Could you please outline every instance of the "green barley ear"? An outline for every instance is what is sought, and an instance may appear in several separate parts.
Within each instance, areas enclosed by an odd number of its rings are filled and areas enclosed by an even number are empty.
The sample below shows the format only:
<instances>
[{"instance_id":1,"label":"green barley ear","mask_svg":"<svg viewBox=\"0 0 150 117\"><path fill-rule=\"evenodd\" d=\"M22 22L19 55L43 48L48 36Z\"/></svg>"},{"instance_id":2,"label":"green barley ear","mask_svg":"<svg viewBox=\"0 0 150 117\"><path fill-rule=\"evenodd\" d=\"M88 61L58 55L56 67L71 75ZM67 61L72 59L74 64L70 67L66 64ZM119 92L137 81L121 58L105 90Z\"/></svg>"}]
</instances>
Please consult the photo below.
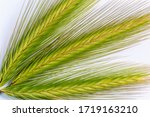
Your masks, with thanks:
<instances>
[{"instance_id":1,"label":"green barley ear","mask_svg":"<svg viewBox=\"0 0 150 117\"><path fill-rule=\"evenodd\" d=\"M61 0L52 5L50 8L44 6L44 5L49 4L49 0L47 0L42 2L39 1L34 11L30 10L31 9L32 9L34 2L30 1L29 1L27 10L24 13L17 31L16 30L16 34L13 34L12 39L12 43L10 44L11 48L10 47L5 57L5 59L3 63L1 73L2 71L2 77L1 75L2 81L0 85L0 86L3 85L11 79L16 74L17 76L20 71L26 67L22 64L26 65L30 60L27 59L37 52L41 49L47 45L42 45L42 43L49 43L53 41L50 37L56 33L59 29L72 20L80 15L79 10L82 14L86 8L86 10L93 4L91 3L95 3L95 0L88 0L88 3L84 0ZM31 14L33 15L28 22L28 18L24 16L29 15ZM45 10L47 11L44 15L40 16ZM21 35L20 36L21 31L25 32ZM34 13L35 10L38 13ZM35 18L35 22L33 22L34 20ZM22 28L26 27L25 28L25 29Z\"/></svg>"},{"instance_id":2,"label":"green barley ear","mask_svg":"<svg viewBox=\"0 0 150 117\"><path fill-rule=\"evenodd\" d=\"M2 91L9 95L15 97L22 99L60 99L79 98L83 96L87 96L99 91L112 89L112 88L128 84L139 83L143 82L145 81L145 77L149 74L145 72L141 72L145 69L132 68L128 67L118 71L116 67L112 65L114 67L112 68L107 68L107 71L106 71L102 68L100 68L102 72L103 73L99 74L94 73L97 75L87 73L83 75L77 77L73 79L68 79L64 76L65 77L64 79L56 78L50 80L46 80L44 79L38 82L36 79L32 81L28 81L23 83L17 84L19 85L9 86Z\"/></svg>"},{"instance_id":3,"label":"green barley ear","mask_svg":"<svg viewBox=\"0 0 150 117\"><path fill-rule=\"evenodd\" d=\"M108 12L108 16L104 16L109 10L104 8L98 12L103 12L98 15L96 4L98 0L57 0L53 2L49 0L36 1L29 1L25 10L19 19L11 39L9 47L3 60L3 63L0 72L0 91L12 96L23 99L64 99L85 96L104 90L108 90L114 87L145 81L145 79L149 74L149 67L145 66L120 62L114 62L110 56L117 52L128 48L132 45L142 41L142 37L146 35L140 35L149 28L150 22L150 14L143 12L146 8L140 11L135 15L129 15L126 13L119 16L116 16L111 22L111 16L115 15ZM113 2L108 4L110 9L116 6ZM97 18L91 20L92 16ZM95 10L95 15L92 11ZM139 39L135 38L137 35Z\"/></svg>"}]
</instances>

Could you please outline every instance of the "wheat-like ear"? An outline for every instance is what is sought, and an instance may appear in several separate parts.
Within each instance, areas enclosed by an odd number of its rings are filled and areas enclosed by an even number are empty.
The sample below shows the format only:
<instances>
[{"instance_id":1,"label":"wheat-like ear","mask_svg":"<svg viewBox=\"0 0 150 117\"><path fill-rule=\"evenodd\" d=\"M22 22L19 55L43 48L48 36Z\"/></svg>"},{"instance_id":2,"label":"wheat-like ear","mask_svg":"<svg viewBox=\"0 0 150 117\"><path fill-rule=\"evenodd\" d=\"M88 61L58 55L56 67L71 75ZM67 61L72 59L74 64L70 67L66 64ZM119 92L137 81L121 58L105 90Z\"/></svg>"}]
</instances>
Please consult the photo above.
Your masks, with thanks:
<instances>
[{"instance_id":1,"label":"wheat-like ear","mask_svg":"<svg viewBox=\"0 0 150 117\"><path fill-rule=\"evenodd\" d=\"M82 36L79 38L77 38L75 42L71 42L66 44L65 46L61 45L61 44L64 39L60 40L59 39L57 43L55 43L44 50L42 51L44 55L40 54L40 56L35 59L39 59L36 61L34 58L34 62L28 68L28 69L23 71L18 77L14 79L12 83L15 84L22 82L30 78L30 79L34 77L34 75L39 74L43 74L44 76L44 72L52 69L73 60L73 59L77 59L82 53L82 55L88 51L98 48L103 48L105 44L109 43L113 44L125 39L137 31L139 31L140 28L148 24L149 24L149 22L150 16L148 15L135 19L127 20L120 24L120 23L112 27L108 27L108 26L102 29L98 30L92 32ZM54 52L51 48L54 46L56 47L54 50ZM104 55L108 54L106 50ZM124 46L119 47L121 48L124 49ZM48 50L49 53L47 53L47 50ZM109 50L109 54L111 53ZM103 47L100 46L103 45ZM119 49L117 48L116 48L117 50ZM46 52L47 54L45 55ZM58 43L58 47L57 45ZM42 59L41 57L42 55Z\"/></svg>"},{"instance_id":2,"label":"wheat-like ear","mask_svg":"<svg viewBox=\"0 0 150 117\"><path fill-rule=\"evenodd\" d=\"M2 80L1 85L3 85L9 80L16 74L17 75L22 69L24 63L26 65L25 61L29 62L28 61L27 59L40 50L44 46L45 48L45 45L41 46L43 42L45 42L50 43L51 39L50 36L56 33L56 31L74 18L78 16L79 15L78 11L82 11L82 12L92 3L96 1L90 0L87 2L84 0L62 0L57 3L57 2L49 8L42 6L42 5L47 4L49 4L49 0L47 0L40 3L41 2L37 3L41 5L37 5L37 12L41 12L44 10L48 11L42 17L38 18L37 17L36 15L34 18L34 14L37 15L41 15L40 13L38 14L34 13L30 10L33 6L34 2L28 3L29 4L29 8L25 11L24 15L25 15L31 12L33 15L27 24L27 25L24 26L24 22L27 20L23 18L20 24L19 29L19 30L14 38L14 42L12 42L12 46L8 51L8 53L5 58L1 72L2 76L1 75ZM23 35L20 36L18 33L21 33L22 28L23 28L25 27ZM34 19L38 21L34 22L31 25L30 20ZM15 69L15 74L14 72Z\"/></svg>"},{"instance_id":3,"label":"wheat-like ear","mask_svg":"<svg viewBox=\"0 0 150 117\"><path fill-rule=\"evenodd\" d=\"M123 85L143 81L149 74L146 67L125 63L114 62L107 56L127 48L132 45L140 41L142 36L141 33L149 28L150 20L150 13L145 13L141 14L142 10L140 11L138 15L132 15L125 18L120 18L119 22L115 17L111 23L105 23L105 16L100 24L95 22L98 26L87 29L83 28L90 25L83 22L93 22L87 18L91 9L88 11L96 2L96 0L60 0L53 3L48 0L43 0L38 2L30 1L27 3L27 7L21 18L19 20L16 28L12 36L10 44L4 59L3 60L3 64L0 73L0 91L1 91L9 95L24 99L65 99L76 96L83 96L94 93L98 91L104 90ZM113 3L108 4L112 9L115 5ZM135 39L134 35L138 35L140 39ZM108 11L107 9L101 13L103 14ZM124 12L126 14L119 16L122 17L128 13ZM112 14L107 14L111 16ZM83 29L87 31L82 31Z\"/></svg>"},{"instance_id":4,"label":"wheat-like ear","mask_svg":"<svg viewBox=\"0 0 150 117\"><path fill-rule=\"evenodd\" d=\"M126 69L121 70L114 72L112 72L107 69L108 71L106 71L105 75L99 76L98 74L96 77L96 75L92 77L90 74L86 74L79 77L77 77L73 79L56 79L58 78L48 81L42 82L36 82L36 80L32 81L28 81L20 84L18 85L10 86L2 91L11 96L23 99L67 99L71 97L72 98L78 98L83 96L87 96L90 94L92 94L99 91L106 90L116 87L132 83L132 84L135 83L142 82L146 79L143 78L148 75L146 72L141 72L140 70L136 70L139 68L128 68Z\"/></svg>"}]
</instances>

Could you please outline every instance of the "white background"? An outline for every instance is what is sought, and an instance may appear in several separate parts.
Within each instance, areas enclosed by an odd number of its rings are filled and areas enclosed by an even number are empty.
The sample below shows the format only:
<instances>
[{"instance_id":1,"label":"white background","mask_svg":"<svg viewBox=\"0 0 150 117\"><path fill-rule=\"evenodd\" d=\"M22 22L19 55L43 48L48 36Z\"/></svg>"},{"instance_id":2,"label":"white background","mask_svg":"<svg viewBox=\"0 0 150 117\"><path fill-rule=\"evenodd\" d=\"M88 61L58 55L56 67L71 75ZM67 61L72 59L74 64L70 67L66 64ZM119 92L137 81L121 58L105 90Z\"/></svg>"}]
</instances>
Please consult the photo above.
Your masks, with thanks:
<instances>
[{"instance_id":1,"label":"white background","mask_svg":"<svg viewBox=\"0 0 150 117\"><path fill-rule=\"evenodd\" d=\"M34 101L23 101L17 100L19 101L14 101L10 100L12 101L0 101L0 104L3 105L3 108L0 108L1 109L1 113L0 113L2 117L149 117L149 109L150 101L127 101L115 100L117 101L111 100L107 100L103 101L99 100L65 100L61 100L45 101ZM89 109L90 110L86 113L78 113L79 111L79 106L103 106L101 107L105 106L108 108L111 106L137 106L138 108L138 113L123 113L117 114L113 113L90 113L91 110ZM56 114L45 113L47 114L32 113L24 114L26 113L18 114L13 114L12 112L12 108L14 108L17 106L20 108L28 108L30 105L31 109L34 105L35 108L49 108L50 106L53 108L60 108L66 106L70 108L70 113L68 114L60 114L54 113ZM85 112L85 109L84 110ZM75 111L72 111L73 110Z\"/></svg>"}]
</instances>

